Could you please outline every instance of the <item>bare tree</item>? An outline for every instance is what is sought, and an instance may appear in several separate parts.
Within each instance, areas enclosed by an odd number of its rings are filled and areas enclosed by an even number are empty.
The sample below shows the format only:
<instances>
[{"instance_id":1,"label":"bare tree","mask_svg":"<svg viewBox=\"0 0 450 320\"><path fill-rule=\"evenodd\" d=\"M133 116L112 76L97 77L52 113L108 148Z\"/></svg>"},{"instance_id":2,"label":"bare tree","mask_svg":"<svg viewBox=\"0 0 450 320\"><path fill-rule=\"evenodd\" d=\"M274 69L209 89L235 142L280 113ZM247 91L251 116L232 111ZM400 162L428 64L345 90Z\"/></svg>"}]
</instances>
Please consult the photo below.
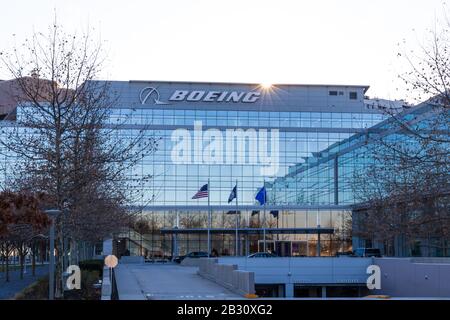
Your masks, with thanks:
<instances>
[{"instance_id":1,"label":"bare tree","mask_svg":"<svg viewBox=\"0 0 450 320\"><path fill-rule=\"evenodd\" d=\"M359 157L365 159L365 167L355 172L352 184L356 202L362 203L354 211L360 217L353 216L358 222L354 234L372 240L388 244L401 237L408 246L420 240L426 247L443 249L444 255L448 248L450 221L449 197L450 187L450 137L449 132L450 117L450 62L449 58L450 42L449 36L450 25L447 21L442 27L442 31L432 30L429 43L422 45L420 53L398 54L409 63L410 70L399 76L407 87L411 99L419 104L395 115L386 110L390 116L384 133L373 130L368 133L370 144L360 152ZM430 241L434 238L440 240Z\"/></svg>"},{"instance_id":2,"label":"bare tree","mask_svg":"<svg viewBox=\"0 0 450 320\"><path fill-rule=\"evenodd\" d=\"M20 261L20 277L23 278L24 259L30 248L29 242L36 234L41 232L48 227L50 223L50 219L46 216L42 210L42 196L23 192L17 193L8 190L0 193L0 219L2 228L0 231L0 240L2 257L5 261L6 269L6 280L9 281L9 276L8 270L10 254L15 249L19 255Z\"/></svg>"},{"instance_id":3,"label":"bare tree","mask_svg":"<svg viewBox=\"0 0 450 320\"><path fill-rule=\"evenodd\" d=\"M123 125L127 118L111 124L111 113L117 104L118 95L112 91L109 81L95 81L102 69L105 59L101 44L88 33L79 36L65 33L56 22L49 29L48 34L36 33L10 54L2 53L2 62L14 79L19 93L14 97L18 105L13 122L3 130L0 142L7 151L7 156L14 157L20 161L11 162L10 184L17 188L44 192L49 195L50 205L62 211L57 226L58 241L57 248L59 257L63 252L63 237L70 238L73 242L80 241L95 242L121 228L129 221L130 212L125 206L136 198L143 190L135 187L136 182L126 177L130 170L156 149L159 139L149 134L145 127L129 135L125 134ZM151 179L143 176L140 180ZM78 247L74 243L70 249Z\"/></svg>"},{"instance_id":4,"label":"bare tree","mask_svg":"<svg viewBox=\"0 0 450 320\"><path fill-rule=\"evenodd\" d=\"M10 240L8 236L4 235L0 235L0 256L2 259L2 265L4 266L5 278L6 282L10 281L9 269L9 265L10 261L9 260L12 253L14 249L14 245L13 244Z\"/></svg>"},{"instance_id":5,"label":"bare tree","mask_svg":"<svg viewBox=\"0 0 450 320\"><path fill-rule=\"evenodd\" d=\"M405 151L405 156L398 153L396 149L405 150L407 144L397 146L393 149L386 146L387 142L376 144L375 142L365 156L370 158L371 163L361 170L355 172L352 185L353 191L357 201L361 204L355 207L353 218L355 219L353 234L370 240L388 244L392 244L395 238L403 238L409 246L420 239L429 248L433 246L446 250L449 233L450 220L448 180L449 176L448 164L439 160L431 161L431 155L427 155L425 159L419 157L415 158L411 156L412 152ZM430 237L436 237L440 239L438 246L427 241ZM419 141L408 139L411 149L416 142L415 148L421 145Z\"/></svg>"}]
</instances>

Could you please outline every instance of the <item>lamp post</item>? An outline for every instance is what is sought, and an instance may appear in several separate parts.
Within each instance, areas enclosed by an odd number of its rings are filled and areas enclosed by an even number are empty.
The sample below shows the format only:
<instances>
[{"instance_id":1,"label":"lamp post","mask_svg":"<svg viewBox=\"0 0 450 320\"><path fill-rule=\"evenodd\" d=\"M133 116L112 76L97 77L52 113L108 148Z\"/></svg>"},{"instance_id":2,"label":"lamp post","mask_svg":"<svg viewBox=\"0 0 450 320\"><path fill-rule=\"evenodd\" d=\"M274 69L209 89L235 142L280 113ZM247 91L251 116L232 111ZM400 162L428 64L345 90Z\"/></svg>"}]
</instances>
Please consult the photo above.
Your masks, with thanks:
<instances>
[{"instance_id":1,"label":"lamp post","mask_svg":"<svg viewBox=\"0 0 450 320\"><path fill-rule=\"evenodd\" d=\"M61 275L61 283L62 293L64 292L64 288L65 284L64 279L64 270L69 266L68 257L68 249L67 251L68 244L67 237L64 237L65 230L65 219L70 211L66 208L59 212L63 214L62 225L61 224L62 232L62 244L61 242L62 249L62 253L61 266L62 270Z\"/></svg>"},{"instance_id":2,"label":"lamp post","mask_svg":"<svg viewBox=\"0 0 450 320\"><path fill-rule=\"evenodd\" d=\"M57 209L52 209L48 210L45 210L45 213L51 218L52 222L49 233L50 243L50 250L49 254L50 258L49 265L49 300L54 300L54 289L55 260L54 252L55 248L55 224L57 216L61 213L61 211Z\"/></svg>"}]
</instances>

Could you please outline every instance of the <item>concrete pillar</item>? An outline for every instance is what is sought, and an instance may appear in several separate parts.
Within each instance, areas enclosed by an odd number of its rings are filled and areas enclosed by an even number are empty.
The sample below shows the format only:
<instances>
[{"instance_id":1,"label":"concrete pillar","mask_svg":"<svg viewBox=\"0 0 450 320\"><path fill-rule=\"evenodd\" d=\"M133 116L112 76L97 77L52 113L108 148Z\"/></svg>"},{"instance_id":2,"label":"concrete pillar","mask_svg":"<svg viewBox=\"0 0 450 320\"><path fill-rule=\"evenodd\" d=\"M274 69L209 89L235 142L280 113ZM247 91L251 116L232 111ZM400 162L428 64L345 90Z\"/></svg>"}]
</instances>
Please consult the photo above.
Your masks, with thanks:
<instances>
[{"instance_id":1,"label":"concrete pillar","mask_svg":"<svg viewBox=\"0 0 450 320\"><path fill-rule=\"evenodd\" d=\"M326 290L326 286L322 286L321 289L321 296L322 298L326 298L327 296Z\"/></svg>"},{"instance_id":2,"label":"concrete pillar","mask_svg":"<svg viewBox=\"0 0 450 320\"><path fill-rule=\"evenodd\" d=\"M317 251L316 253L318 257L321 256L321 242L320 244L321 239L321 235L322 234L318 233L317 244ZM319 228L320 228L320 225L316 226Z\"/></svg>"},{"instance_id":3,"label":"concrete pillar","mask_svg":"<svg viewBox=\"0 0 450 320\"><path fill-rule=\"evenodd\" d=\"M293 298L294 296L294 284L290 283L285 283L285 297L288 298Z\"/></svg>"}]
</instances>

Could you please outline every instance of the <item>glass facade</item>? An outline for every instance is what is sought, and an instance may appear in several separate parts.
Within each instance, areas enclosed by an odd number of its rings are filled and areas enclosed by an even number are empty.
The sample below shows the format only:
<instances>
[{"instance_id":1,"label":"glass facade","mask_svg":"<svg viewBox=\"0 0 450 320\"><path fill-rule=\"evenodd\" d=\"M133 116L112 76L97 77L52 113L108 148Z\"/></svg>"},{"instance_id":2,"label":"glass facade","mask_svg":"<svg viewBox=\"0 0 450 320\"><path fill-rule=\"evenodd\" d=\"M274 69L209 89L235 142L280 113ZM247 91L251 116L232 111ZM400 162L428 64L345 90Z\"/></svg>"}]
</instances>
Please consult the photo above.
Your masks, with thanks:
<instances>
[{"instance_id":1,"label":"glass facade","mask_svg":"<svg viewBox=\"0 0 450 320\"><path fill-rule=\"evenodd\" d=\"M125 137L133 134L133 126L140 125L146 127L148 136L161 138L158 150L152 155L148 157L130 173L131 177L149 174L155 177L151 182L144 187L148 189L147 195L152 196L152 205L196 205L204 203L204 200L191 200L192 196L200 186L210 180L211 187L210 202L215 205L227 205L228 194L238 180L238 197L240 204L254 205L254 196L257 189L263 186L264 182L272 181L277 177L284 176L317 153L340 141L346 139L357 131L352 126L362 126L378 122L383 118L379 115L367 114L358 114L359 118L366 119L360 122L349 122L345 132L327 132L327 128L319 126L324 124L318 121L319 127L313 127L313 123L310 118L306 127L275 127L279 131L279 168L273 176L261 176L261 164L252 163L251 145L258 144L258 136L249 137L246 143L243 156L247 163L203 164L194 163L182 164L173 163L171 153L176 143L171 138L173 131L185 125L187 130L193 129L194 121L199 121L207 124L206 131L217 123L224 127L223 132L228 128L258 129L267 129L269 120L254 121L254 116L250 117L247 112L243 112L246 116L241 116L239 111L229 112L239 115L234 118L220 117L210 118L198 115L188 119L181 118L179 125L165 125L165 120L156 122L164 122L165 129L155 130L151 127L162 124L156 124L152 115L155 110L140 110L141 116L148 114L148 118L139 118L135 120L134 114L125 122L132 121L120 134ZM307 202L287 198L288 192L282 189L277 191L278 205L302 204ZM316 181L306 181L307 185L326 183L326 179L330 178L330 172L322 172L316 176ZM197 142L202 145L202 149L207 147L208 141L194 138L192 133L192 145ZM226 143L223 141L224 157L227 157ZM118 113L130 114L127 109L120 109ZM289 188L298 189L302 187L291 183ZM300 118L294 118L291 114L291 121L301 122ZM311 128L320 130L308 131L302 131L302 128ZM324 202L334 204L332 200ZM199 113L192 110L193 115ZM191 111L186 109L186 115ZM315 203L323 204L321 200Z\"/></svg>"},{"instance_id":2,"label":"glass facade","mask_svg":"<svg viewBox=\"0 0 450 320\"><path fill-rule=\"evenodd\" d=\"M392 156L400 146L407 151L418 158L423 157L430 163L435 160L446 162L443 158L445 153L439 150L448 150L448 111L439 114L433 104L423 103L411 110L376 124L364 132L355 134L315 153L290 169L286 176L277 178L271 185L269 198L272 204L283 203L317 205L322 206L334 204L342 206L358 204L365 200L358 198L365 192L370 194L372 187L374 192L380 192L379 185L371 185L374 181L367 178L364 192L358 189L362 181L357 179L364 178L367 169L383 171L380 167L387 165L395 168L400 160ZM431 233L425 238L415 235L404 235L396 236L396 240L391 243L384 243L371 239L360 238L353 233L353 247L378 247L387 254L399 256L448 256L448 238L442 238ZM424 130L421 134L425 137L433 132L434 140L421 139L403 128L399 123L409 123L411 130ZM391 172L398 180L412 178L414 174L405 176L405 168L403 172ZM426 203L415 207L416 215L420 215L422 211L429 210ZM436 176L440 176L447 181L446 176L449 172L441 172L443 163L433 169L439 170ZM358 228L358 221L353 214L352 229ZM355 209L357 215L367 209ZM389 149L389 146L397 146L388 152L382 148ZM334 228L339 224L331 223Z\"/></svg>"},{"instance_id":3,"label":"glass facade","mask_svg":"<svg viewBox=\"0 0 450 320\"><path fill-rule=\"evenodd\" d=\"M135 82L113 84L121 94L120 104L112 113L110 124L120 123L123 128L119 134L128 135L134 131L143 129L151 136L160 138L160 144L156 152L141 162L130 174L130 179L135 182L135 187L145 190L143 199L133 205L142 209L142 214L156 230L149 235L137 236L128 243L132 252L149 256L169 256L207 250L206 232L179 234L174 245L175 236L169 233L161 233L161 229L205 229L208 224L208 199L191 199L201 186L208 182L212 215L211 227L234 230L236 223L242 228L334 228L334 235L321 235L320 250L317 246L318 234L266 234L266 249L281 255L317 255L319 249L321 255L332 255L337 251L348 251L351 247L351 239L344 231L345 216L348 211L348 202L336 200L334 189L334 165L319 166L318 171L301 180L293 173L322 152L382 121L386 118L381 112L368 108L364 101L365 87L308 86L297 85L277 86L266 91L255 85ZM195 101L170 101L171 93L179 89L191 92L205 90L209 92L252 91L261 92L261 98L255 103L226 103ZM264 164L259 160L258 148L261 141L260 131L267 131L268 152L277 151L277 170L269 174L262 174ZM223 255L236 255L235 236L233 232L212 235L211 248ZM174 131L187 130L192 152L184 163L175 163L172 152L180 141L173 138ZM264 250L264 237L260 234L248 235L244 233L239 236L239 255ZM217 146L221 146L220 160L215 163L207 162L204 158L212 139L206 133L210 130L217 130L223 135ZM227 130L244 130L241 153L230 155L236 149L227 144ZM147 88L158 89L158 101L168 102L168 105L157 105L150 98L144 103L137 98ZM267 206L260 206L254 196L263 185L267 190ZM230 214L236 211L236 199L228 204L228 196L237 182L238 215ZM273 131L277 131L278 150L272 150L270 143ZM145 182L138 178L149 174L153 178ZM201 135L195 134L194 127L201 124ZM340 199L345 199L345 190L339 190ZM333 91L342 93L334 96ZM237 140L232 143L236 148Z\"/></svg>"},{"instance_id":4,"label":"glass facade","mask_svg":"<svg viewBox=\"0 0 450 320\"><path fill-rule=\"evenodd\" d=\"M337 251L348 251L352 242L344 232L345 215L352 200L344 180L347 173L362 160L354 158L352 154L345 155L337 161L330 154L342 151L364 132L387 118L379 111L367 107L363 96L368 87L296 85L278 85L266 90L257 85L168 82L111 82L112 91L117 92L119 97L118 103L112 111L108 125L117 126L117 134L126 140L144 129L147 136L161 139L156 152L148 156L128 173L132 187L141 191L142 197L129 205L140 209L155 231L150 234L140 235L130 232L122 237L129 238L128 249L134 253L149 256L171 256L192 251L207 251L206 234L202 232L178 235L174 246L175 235L160 232L166 228L193 229L206 228L208 219L208 199L190 199L209 180L209 200L212 212L212 228L242 228L334 228L334 235L321 235L321 247L317 247L318 234L267 234L265 240L267 249L283 255L318 255L318 250L325 255L332 255ZM212 248L224 255L235 254L235 236L232 232L212 235ZM239 241L239 254L246 254L262 250L263 236L241 234ZM182 162L174 158L174 152L181 143L177 132L185 134L183 154L188 153ZM263 185L267 190L267 203L263 207L256 202L255 195ZM228 204L229 194L237 183L237 199ZM262 145L266 148L269 164L261 153ZM242 98L250 92L254 100ZM243 133L240 137L233 136L233 132ZM200 135L193 130L200 125ZM240 214L230 214L230 210L237 210ZM269 166L274 170L264 171Z\"/></svg>"},{"instance_id":5,"label":"glass facade","mask_svg":"<svg viewBox=\"0 0 450 320\"><path fill-rule=\"evenodd\" d=\"M386 119L363 132L356 133L317 152L313 153L301 163L289 168L288 174L275 180L271 186L271 198L274 203L307 204L312 205L327 205L331 204L342 205L352 205L358 203L352 186L356 173L363 172L367 166L377 164L372 157L376 147L380 148L380 144L371 143L382 138L385 142L400 143L412 150L419 150L420 146L416 139L412 139L401 129L398 120ZM410 112L403 114L400 121L404 122L418 119L419 116L424 117L413 125L414 130L429 127L429 122L433 124L435 129L435 115L432 106L425 103L418 106ZM443 133L448 132L448 126L443 125L441 129Z\"/></svg>"}]
</instances>

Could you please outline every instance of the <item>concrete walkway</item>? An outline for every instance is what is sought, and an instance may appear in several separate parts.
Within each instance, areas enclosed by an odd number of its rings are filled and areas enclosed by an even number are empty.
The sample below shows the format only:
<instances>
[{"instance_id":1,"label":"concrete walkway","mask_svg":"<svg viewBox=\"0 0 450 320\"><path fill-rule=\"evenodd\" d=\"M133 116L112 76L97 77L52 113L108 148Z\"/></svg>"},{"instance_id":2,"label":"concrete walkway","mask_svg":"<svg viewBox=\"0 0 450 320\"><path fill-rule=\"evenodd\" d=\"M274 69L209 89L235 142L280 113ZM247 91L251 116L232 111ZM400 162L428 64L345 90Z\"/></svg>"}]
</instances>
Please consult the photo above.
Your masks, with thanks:
<instances>
[{"instance_id":1,"label":"concrete walkway","mask_svg":"<svg viewBox=\"0 0 450 320\"><path fill-rule=\"evenodd\" d=\"M176 300L181 300L185 299L194 300L214 300L241 299L244 298L211 281L204 279L197 274L198 267L185 267L175 264L119 264L115 270L119 300L143 300L148 299L163 300L167 299Z\"/></svg>"}]
</instances>

